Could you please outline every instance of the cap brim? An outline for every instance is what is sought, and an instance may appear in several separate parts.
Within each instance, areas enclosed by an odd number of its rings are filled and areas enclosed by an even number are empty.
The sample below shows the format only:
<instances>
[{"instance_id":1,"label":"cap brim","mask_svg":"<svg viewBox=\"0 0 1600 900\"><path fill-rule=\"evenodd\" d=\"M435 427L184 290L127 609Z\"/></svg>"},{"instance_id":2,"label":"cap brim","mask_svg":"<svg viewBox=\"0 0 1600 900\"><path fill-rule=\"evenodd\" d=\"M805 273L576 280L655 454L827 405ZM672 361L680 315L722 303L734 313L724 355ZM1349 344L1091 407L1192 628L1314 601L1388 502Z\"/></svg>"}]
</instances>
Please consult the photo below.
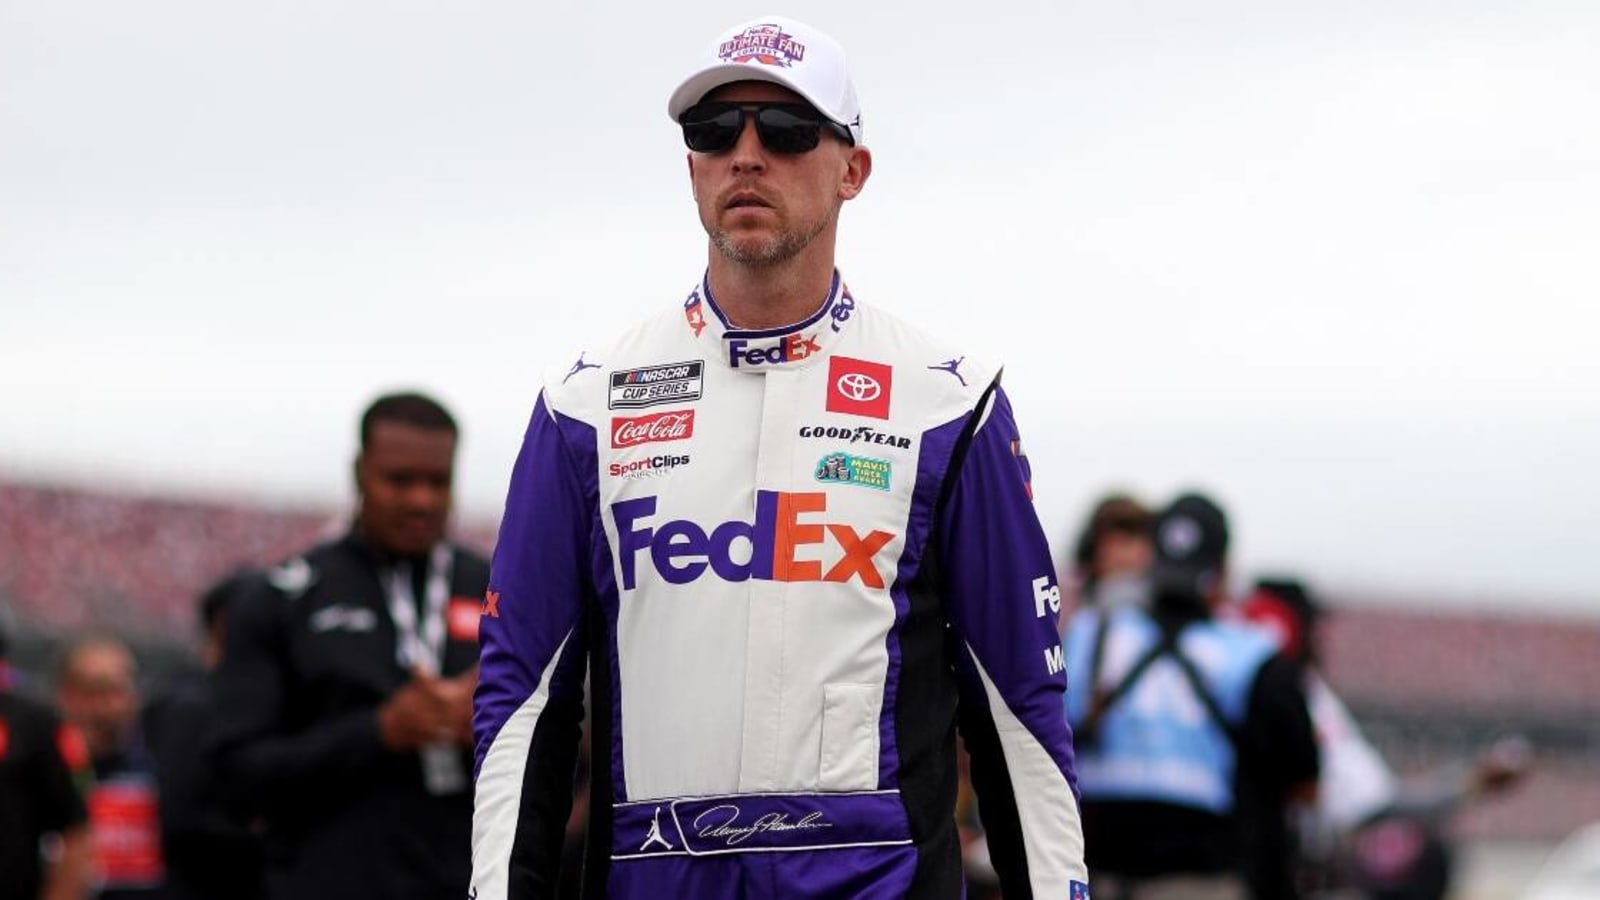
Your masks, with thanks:
<instances>
[{"instance_id":1,"label":"cap brim","mask_svg":"<svg viewBox=\"0 0 1600 900\"><path fill-rule=\"evenodd\" d=\"M795 92L831 121L849 129L850 123L839 121L824 103L800 86L785 77L785 69L746 63L724 63L701 70L688 78L670 95L667 110L671 119L677 123L688 108L699 102L711 91L724 85L742 81L761 81L776 84Z\"/></svg>"}]
</instances>

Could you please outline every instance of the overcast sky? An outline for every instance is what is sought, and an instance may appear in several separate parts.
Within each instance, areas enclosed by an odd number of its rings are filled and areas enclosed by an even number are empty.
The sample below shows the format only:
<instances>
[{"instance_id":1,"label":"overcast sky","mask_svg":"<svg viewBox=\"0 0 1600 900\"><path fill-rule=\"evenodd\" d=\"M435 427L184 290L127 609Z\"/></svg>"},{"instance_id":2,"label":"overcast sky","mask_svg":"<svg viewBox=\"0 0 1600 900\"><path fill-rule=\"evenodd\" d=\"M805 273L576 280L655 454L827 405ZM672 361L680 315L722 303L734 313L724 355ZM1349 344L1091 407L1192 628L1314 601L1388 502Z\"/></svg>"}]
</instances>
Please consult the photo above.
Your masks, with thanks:
<instances>
[{"instance_id":1,"label":"overcast sky","mask_svg":"<svg viewBox=\"0 0 1600 900\"><path fill-rule=\"evenodd\" d=\"M1588 0L1266 0L916 4L812 2L785 10L741 3L291 2L0 0L0 476L328 506L346 502L356 414L380 390L420 385L450 403L465 426L458 494L465 514L494 518L541 373L686 293L705 263L678 135L663 106L694 54L725 26L770 11L796 15L836 35L850 52L876 168L865 193L844 211L839 263L856 294L1001 359L1035 469L1039 509L1059 553L1096 495L1119 486L1156 500L1190 484L1210 489L1234 514L1240 568L1300 571L1330 591L1379 589L1478 604L1600 610L1600 5Z\"/></svg>"}]
</instances>

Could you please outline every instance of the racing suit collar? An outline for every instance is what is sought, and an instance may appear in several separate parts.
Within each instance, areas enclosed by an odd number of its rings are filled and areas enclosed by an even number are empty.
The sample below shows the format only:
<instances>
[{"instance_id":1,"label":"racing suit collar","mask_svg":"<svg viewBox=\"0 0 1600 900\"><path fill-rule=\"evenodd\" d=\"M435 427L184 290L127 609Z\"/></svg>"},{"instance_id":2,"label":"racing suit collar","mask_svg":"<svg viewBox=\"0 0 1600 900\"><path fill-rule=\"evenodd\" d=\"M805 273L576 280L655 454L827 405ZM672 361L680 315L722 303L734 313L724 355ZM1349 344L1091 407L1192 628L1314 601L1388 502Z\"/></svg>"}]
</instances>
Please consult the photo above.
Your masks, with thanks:
<instances>
[{"instance_id":1,"label":"racing suit collar","mask_svg":"<svg viewBox=\"0 0 1600 900\"><path fill-rule=\"evenodd\" d=\"M779 368L798 368L826 355L832 344L839 340L854 311L855 302L836 269L827 295L814 313L797 323L770 329L752 330L735 328L713 298L706 276L692 291L684 305L686 324L707 349L709 357L730 368L759 373Z\"/></svg>"}]
</instances>

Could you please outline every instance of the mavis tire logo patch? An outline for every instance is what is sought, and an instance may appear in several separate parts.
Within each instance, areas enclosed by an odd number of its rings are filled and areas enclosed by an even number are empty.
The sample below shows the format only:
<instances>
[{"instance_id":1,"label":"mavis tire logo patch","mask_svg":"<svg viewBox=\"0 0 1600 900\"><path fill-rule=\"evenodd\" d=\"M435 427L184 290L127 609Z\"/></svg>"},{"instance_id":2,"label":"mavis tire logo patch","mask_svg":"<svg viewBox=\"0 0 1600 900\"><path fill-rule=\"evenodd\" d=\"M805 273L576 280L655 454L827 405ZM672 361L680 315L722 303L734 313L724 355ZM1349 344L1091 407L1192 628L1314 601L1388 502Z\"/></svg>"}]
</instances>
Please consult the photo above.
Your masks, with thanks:
<instances>
[{"instance_id":1,"label":"mavis tire logo patch","mask_svg":"<svg viewBox=\"0 0 1600 900\"><path fill-rule=\"evenodd\" d=\"M892 384L892 366L835 355L829 359L829 383L826 405L827 411L883 419L889 419Z\"/></svg>"},{"instance_id":2,"label":"mavis tire logo patch","mask_svg":"<svg viewBox=\"0 0 1600 900\"><path fill-rule=\"evenodd\" d=\"M649 477L667 474L671 469L688 464L691 460L687 454L678 455L664 454L647 458L624 462L612 462L608 468L608 474L613 477L630 478Z\"/></svg>"},{"instance_id":3,"label":"mavis tire logo patch","mask_svg":"<svg viewBox=\"0 0 1600 900\"><path fill-rule=\"evenodd\" d=\"M613 372L610 376L610 389L608 408L615 409L643 408L648 406L697 400L702 397L704 361L695 360Z\"/></svg>"},{"instance_id":4,"label":"mavis tire logo patch","mask_svg":"<svg viewBox=\"0 0 1600 900\"><path fill-rule=\"evenodd\" d=\"M822 457L818 463L814 476L817 481L827 483L852 484L884 491L890 491L892 467L890 461L854 456L839 451Z\"/></svg>"},{"instance_id":5,"label":"mavis tire logo patch","mask_svg":"<svg viewBox=\"0 0 1600 900\"><path fill-rule=\"evenodd\" d=\"M681 440L692 437L694 430L695 410L676 410L636 417L613 417L611 421L612 428L611 447L620 449L648 443Z\"/></svg>"}]
</instances>

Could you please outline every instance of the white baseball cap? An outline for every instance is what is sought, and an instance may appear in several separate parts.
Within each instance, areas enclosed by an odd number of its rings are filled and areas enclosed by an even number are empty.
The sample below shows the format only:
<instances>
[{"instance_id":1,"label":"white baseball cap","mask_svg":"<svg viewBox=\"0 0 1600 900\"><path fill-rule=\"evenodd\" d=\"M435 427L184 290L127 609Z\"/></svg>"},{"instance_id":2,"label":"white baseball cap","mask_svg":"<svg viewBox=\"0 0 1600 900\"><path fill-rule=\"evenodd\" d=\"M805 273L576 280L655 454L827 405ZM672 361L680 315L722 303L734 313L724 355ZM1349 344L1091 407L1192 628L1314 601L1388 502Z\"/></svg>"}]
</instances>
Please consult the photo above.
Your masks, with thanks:
<instances>
[{"instance_id":1,"label":"white baseball cap","mask_svg":"<svg viewBox=\"0 0 1600 900\"><path fill-rule=\"evenodd\" d=\"M683 113L717 87L734 82L754 80L771 82L794 90L827 118L848 129L858 146L864 139L859 103L847 68L844 50L837 41L811 26L786 17L766 16L728 29L701 55L699 66L670 95L667 111L674 122L679 121Z\"/></svg>"}]
</instances>

